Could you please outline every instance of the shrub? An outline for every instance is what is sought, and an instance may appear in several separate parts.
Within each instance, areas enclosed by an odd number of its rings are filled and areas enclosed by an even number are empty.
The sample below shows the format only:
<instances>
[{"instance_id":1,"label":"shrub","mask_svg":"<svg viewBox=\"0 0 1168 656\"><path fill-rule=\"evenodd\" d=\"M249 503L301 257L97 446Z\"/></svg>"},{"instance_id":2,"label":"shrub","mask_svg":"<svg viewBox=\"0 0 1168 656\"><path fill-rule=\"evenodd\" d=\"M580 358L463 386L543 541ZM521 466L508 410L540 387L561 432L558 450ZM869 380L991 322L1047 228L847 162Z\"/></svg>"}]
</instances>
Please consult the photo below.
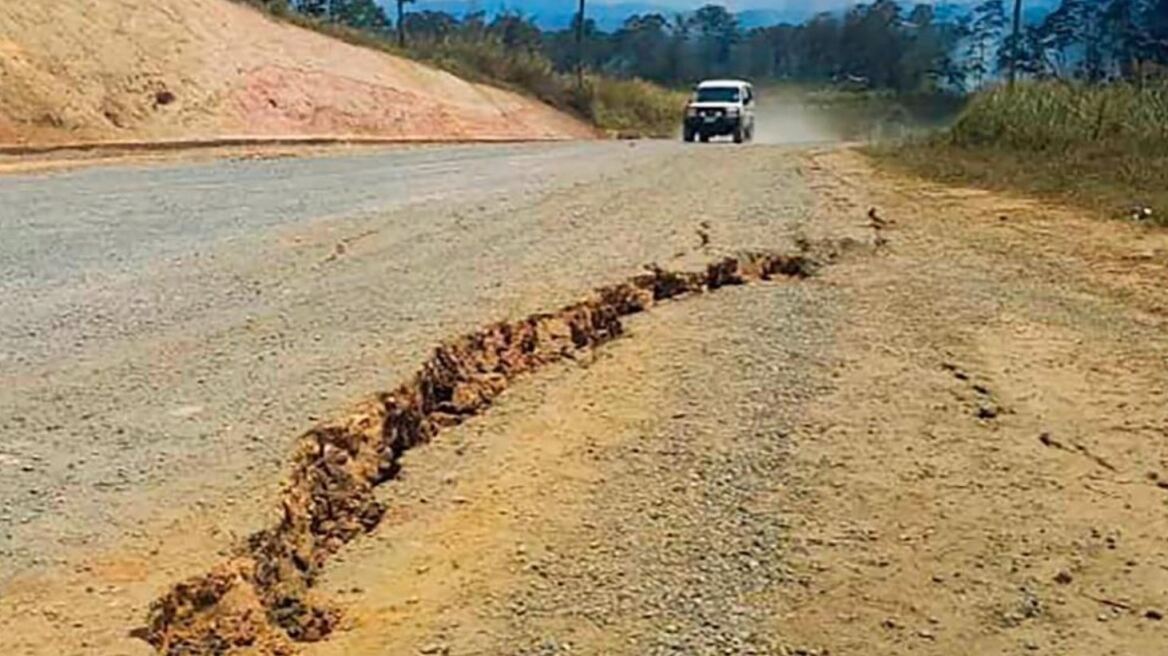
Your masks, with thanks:
<instances>
[{"instance_id":1,"label":"shrub","mask_svg":"<svg viewBox=\"0 0 1168 656\"><path fill-rule=\"evenodd\" d=\"M576 100L579 109L599 127L622 136L641 136L668 137L676 134L681 123L687 96L681 92L669 90L641 80L620 80L602 77L589 77L582 92Z\"/></svg>"}]
</instances>

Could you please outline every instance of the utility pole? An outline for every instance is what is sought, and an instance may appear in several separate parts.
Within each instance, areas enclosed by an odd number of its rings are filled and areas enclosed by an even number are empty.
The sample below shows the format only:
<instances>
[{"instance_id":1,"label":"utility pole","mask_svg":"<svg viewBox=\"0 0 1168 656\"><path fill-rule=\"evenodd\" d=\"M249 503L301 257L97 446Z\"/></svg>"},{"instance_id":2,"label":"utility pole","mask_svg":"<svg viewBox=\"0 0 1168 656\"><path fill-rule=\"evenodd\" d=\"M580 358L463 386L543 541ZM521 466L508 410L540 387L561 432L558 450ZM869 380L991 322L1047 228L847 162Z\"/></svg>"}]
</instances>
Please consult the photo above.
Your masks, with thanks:
<instances>
[{"instance_id":1,"label":"utility pole","mask_svg":"<svg viewBox=\"0 0 1168 656\"><path fill-rule=\"evenodd\" d=\"M1010 65L1008 77L1010 88L1013 88L1017 80L1019 61L1021 56L1022 22L1022 8L1023 0L1014 0L1013 23L1012 37L1010 59Z\"/></svg>"},{"instance_id":2,"label":"utility pole","mask_svg":"<svg viewBox=\"0 0 1168 656\"><path fill-rule=\"evenodd\" d=\"M584 32L585 10L585 0L579 0L578 11L576 21L576 63L577 85L579 89L583 89L584 85Z\"/></svg>"}]
</instances>

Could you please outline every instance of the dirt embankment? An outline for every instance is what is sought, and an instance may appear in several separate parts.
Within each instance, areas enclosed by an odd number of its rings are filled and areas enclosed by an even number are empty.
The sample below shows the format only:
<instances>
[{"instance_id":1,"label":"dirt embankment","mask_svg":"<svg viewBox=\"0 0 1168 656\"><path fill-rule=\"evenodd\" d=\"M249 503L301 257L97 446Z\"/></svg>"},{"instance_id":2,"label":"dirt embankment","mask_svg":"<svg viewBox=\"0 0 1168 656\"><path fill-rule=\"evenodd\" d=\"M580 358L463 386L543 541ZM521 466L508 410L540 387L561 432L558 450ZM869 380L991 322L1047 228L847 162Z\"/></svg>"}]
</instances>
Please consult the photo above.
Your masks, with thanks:
<instances>
[{"instance_id":1,"label":"dirt embankment","mask_svg":"<svg viewBox=\"0 0 1168 656\"><path fill-rule=\"evenodd\" d=\"M149 3L129 3L112 0L62 0L58 2L13 2L0 5L0 144L50 144L67 142L209 140L226 138L373 137L409 140L511 139L588 137L593 133L586 125L533 99L488 86L474 84L410 60L351 45L274 20L250 8L224 0L159 0Z\"/></svg>"}]
</instances>

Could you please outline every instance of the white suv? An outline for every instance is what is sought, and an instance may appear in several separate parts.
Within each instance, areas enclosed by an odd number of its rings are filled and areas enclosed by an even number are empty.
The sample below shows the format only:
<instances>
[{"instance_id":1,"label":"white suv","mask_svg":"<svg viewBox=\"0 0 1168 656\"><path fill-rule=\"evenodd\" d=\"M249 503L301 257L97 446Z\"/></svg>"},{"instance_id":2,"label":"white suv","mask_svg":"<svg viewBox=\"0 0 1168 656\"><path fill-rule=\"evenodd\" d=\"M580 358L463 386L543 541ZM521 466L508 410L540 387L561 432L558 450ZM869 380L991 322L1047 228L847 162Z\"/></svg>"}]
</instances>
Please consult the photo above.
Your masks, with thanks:
<instances>
[{"instance_id":1,"label":"white suv","mask_svg":"<svg viewBox=\"0 0 1168 656\"><path fill-rule=\"evenodd\" d=\"M684 141L691 142L697 138L706 143L712 136L730 135L737 144L753 139L755 99L752 84L739 80L707 80L698 84L686 108L683 130Z\"/></svg>"}]
</instances>

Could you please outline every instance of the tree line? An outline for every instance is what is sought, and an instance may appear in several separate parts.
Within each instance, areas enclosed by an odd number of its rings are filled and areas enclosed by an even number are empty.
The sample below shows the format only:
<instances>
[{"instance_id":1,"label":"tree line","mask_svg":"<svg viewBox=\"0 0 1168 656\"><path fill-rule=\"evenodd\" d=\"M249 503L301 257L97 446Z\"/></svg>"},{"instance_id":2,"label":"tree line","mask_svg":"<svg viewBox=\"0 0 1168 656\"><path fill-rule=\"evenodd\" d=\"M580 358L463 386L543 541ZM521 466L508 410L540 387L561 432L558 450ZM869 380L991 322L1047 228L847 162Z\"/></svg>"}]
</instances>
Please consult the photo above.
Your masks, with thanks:
<instances>
[{"instance_id":1,"label":"tree line","mask_svg":"<svg viewBox=\"0 0 1168 656\"><path fill-rule=\"evenodd\" d=\"M858 4L841 13L820 13L801 23L746 28L724 6L708 5L693 12L668 15L653 13L630 16L620 28L606 33L584 14L565 30L541 30L531 17L511 12L490 17L481 12L461 16L425 9L425 0L397 0L394 18L374 0L260 0L311 16L377 34L429 50L450 46L485 45L520 56L544 60L557 71L568 72L580 67L617 78L641 78L674 87L709 77L743 77L817 83L827 82L908 93L972 91L1010 76L1090 80L1130 79L1161 73L1168 65L1168 0L1064 0L1038 23L1022 24L1016 21L1025 0L984 0L963 15L941 19L933 4L905 5L889 0Z\"/></svg>"}]
</instances>

